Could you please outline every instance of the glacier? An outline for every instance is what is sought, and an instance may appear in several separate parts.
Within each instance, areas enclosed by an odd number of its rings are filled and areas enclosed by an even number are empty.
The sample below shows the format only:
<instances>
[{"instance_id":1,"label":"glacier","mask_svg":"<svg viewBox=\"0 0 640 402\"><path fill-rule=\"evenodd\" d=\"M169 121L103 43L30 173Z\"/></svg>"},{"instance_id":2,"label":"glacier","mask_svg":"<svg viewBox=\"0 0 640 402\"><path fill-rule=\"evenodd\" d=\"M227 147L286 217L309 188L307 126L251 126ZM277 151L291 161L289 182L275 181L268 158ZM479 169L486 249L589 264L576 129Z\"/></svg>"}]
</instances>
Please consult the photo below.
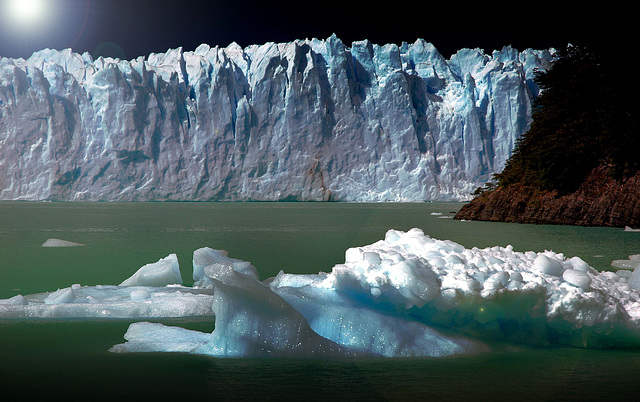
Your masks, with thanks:
<instances>
[{"instance_id":1,"label":"glacier","mask_svg":"<svg viewBox=\"0 0 640 402\"><path fill-rule=\"evenodd\" d=\"M467 200L471 192L503 168L517 140L530 126L532 102L540 91L533 80L536 70L548 70L555 57L554 49L519 51L509 46L487 55L482 49L462 49L446 60L430 42L420 39L412 43L377 45L367 40L353 42L349 47L334 35L324 40L315 39L247 46L212 47L204 44L189 52L179 48L130 60L97 58L67 50L44 49L25 59L0 58L0 200L132 201L169 200L218 201L394 201Z\"/></svg>"},{"instance_id":2,"label":"glacier","mask_svg":"<svg viewBox=\"0 0 640 402\"><path fill-rule=\"evenodd\" d=\"M126 342L112 346L113 353L178 352L220 357L437 357L490 352L501 345L529 345L539 347L558 345L586 348L640 348L640 266L630 276L611 271L598 271L581 259L550 251L516 251L511 247L466 248L452 241L432 238L418 228L407 231L389 230L383 239L371 244L346 250L344 263L337 264L329 271L316 274L292 274L281 272L274 277L261 280L255 267L249 262L229 257L226 251L205 247L193 252L193 287L170 283L179 269L173 254L138 270L149 277L164 278L165 286L143 284L83 286L78 284L51 292L0 300L0 319L77 318L123 318L140 320L131 324L124 336ZM147 320L167 317L209 317L216 323L213 332L205 333Z\"/></svg>"}]
</instances>

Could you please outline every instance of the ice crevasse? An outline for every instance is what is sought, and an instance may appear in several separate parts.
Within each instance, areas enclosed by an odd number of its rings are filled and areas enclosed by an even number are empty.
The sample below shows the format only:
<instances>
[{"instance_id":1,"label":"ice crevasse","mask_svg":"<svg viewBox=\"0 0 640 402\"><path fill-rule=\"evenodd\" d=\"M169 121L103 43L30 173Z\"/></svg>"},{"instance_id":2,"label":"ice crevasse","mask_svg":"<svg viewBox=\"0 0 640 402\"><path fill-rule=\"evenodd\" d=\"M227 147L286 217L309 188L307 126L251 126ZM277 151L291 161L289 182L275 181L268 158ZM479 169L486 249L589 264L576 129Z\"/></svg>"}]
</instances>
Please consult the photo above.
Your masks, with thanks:
<instances>
[{"instance_id":1,"label":"ice crevasse","mask_svg":"<svg viewBox=\"0 0 640 402\"><path fill-rule=\"evenodd\" d=\"M261 282L252 263L229 257L225 251L203 248L196 250L193 257L194 287L175 284L149 286L133 281L132 286L74 287L40 296L18 296L0 302L0 317L22 316L16 312L32 310L28 317L47 314L48 309L66 305L69 314L83 313L72 306L92 305L80 295L106 290L121 296L116 308L140 319L161 315L160 308L142 307L162 302L167 314L215 316L215 328L211 334L158 323L140 322L131 325L125 335L126 342L112 347L112 352L141 352L152 351L185 352L228 357L386 356L390 357L441 356L489 351L496 340L541 346L554 344L593 348L640 346L640 293L634 286L637 270L627 279L612 272L598 272L578 257L568 258L556 252L516 252L512 247L466 248L452 241L431 238L417 228L406 232L389 229L384 239L373 244L347 249L344 264L337 264L331 271L311 275L280 273ZM170 256L158 262L160 276L172 283L176 277L177 261ZM47 304L42 301L57 294L58 304ZM102 305L104 312L110 308L106 301ZM94 296L94 305L100 305L99 297ZM147 276L153 271L147 266Z\"/></svg>"}]
</instances>

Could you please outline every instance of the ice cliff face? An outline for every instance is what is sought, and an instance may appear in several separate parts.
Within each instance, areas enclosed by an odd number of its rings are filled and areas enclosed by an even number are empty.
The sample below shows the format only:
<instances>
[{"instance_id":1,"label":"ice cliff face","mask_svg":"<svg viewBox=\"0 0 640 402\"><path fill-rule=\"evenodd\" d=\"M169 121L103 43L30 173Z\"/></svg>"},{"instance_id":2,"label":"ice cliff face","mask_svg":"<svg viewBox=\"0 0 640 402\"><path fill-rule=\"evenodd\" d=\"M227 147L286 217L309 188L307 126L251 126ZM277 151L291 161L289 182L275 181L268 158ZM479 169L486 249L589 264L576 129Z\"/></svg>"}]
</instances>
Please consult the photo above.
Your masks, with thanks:
<instances>
[{"instance_id":1,"label":"ice cliff face","mask_svg":"<svg viewBox=\"0 0 640 402\"><path fill-rule=\"evenodd\" d=\"M465 199L494 172L502 170L517 138L529 128L532 102L538 92L532 80L535 68L547 69L554 56L550 51L504 49L488 55L479 50L463 49L446 61L431 44L421 40L411 44L377 46L368 41L354 42L349 49L334 35L326 40L315 39L281 44L270 43L242 48L235 43L223 48L202 45L191 53L178 49L129 61L98 58L66 51L42 50L26 60L0 58L0 199L45 200L287 200L408 201Z\"/></svg>"}]
</instances>

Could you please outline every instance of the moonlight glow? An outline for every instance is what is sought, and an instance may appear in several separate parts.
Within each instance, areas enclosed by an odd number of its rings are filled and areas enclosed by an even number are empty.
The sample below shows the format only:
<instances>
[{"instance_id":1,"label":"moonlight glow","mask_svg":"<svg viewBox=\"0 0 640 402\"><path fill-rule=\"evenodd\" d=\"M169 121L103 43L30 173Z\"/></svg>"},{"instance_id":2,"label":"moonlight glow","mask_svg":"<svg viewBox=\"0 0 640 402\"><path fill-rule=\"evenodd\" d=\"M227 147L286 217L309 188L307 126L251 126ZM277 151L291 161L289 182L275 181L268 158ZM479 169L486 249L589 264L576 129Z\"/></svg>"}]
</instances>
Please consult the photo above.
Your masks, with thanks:
<instances>
[{"instance_id":1,"label":"moonlight glow","mask_svg":"<svg viewBox=\"0 0 640 402\"><path fill-rule=\"evenodd\" d=\"M36 23L43 17L45 10L45 0L8 0L6 3L6 8L9 15L16 23L25 24Z\"/></svg>"}]
</instances>

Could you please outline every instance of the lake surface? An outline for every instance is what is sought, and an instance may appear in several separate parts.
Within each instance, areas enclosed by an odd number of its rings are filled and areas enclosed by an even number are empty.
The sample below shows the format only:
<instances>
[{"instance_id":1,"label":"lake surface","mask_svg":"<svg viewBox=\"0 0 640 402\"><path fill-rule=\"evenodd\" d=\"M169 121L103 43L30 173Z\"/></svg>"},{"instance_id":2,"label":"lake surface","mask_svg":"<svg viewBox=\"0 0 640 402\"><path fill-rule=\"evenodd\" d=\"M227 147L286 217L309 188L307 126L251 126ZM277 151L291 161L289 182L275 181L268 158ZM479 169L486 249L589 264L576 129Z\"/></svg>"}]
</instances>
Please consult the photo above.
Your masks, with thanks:
<instances>
[{"instance_id":1,"label":"lake surface","mask_svg":"<svg viewBox=\"0 0 640 402\"><path fill-rule=\"evenodd\" d=\"M310 203L0 203L0 298L54 290L72 285L119 284L142 266L176 252L186 286L190 285L192 252L201 246L229 250L229 256L253 262L264 280L283 270L289 273L314 273L331 270L334 264L343 262L345 249L381 240L388 229L407 230L416 226L434 238L453 240L467 247L512 246L518 251L554 250L570 257L577 255L599 270L608 269L611 261L640 253L640 234L612 228L591 228L454 221L450 219L462 203L374 204ZM183 354L109 354L108 348L121 342L131 320L48 320L22 321L0 320L0 400L41 400L45 397L64 396L73 401L83 394L90 400L148 400L183 396L200 400L326 400L333 397L349 400L588 400L638 397L640 393L640 350L588 350L573 348L530 348L512 344L488 355L441 358L393 359L258 360L254 359L223 359ZM209 332L213 330L212 319L161 320L168 324ZM42 249L41 244L50 237L83 243L84 247Z\"/></svg>"}]
</instances>

